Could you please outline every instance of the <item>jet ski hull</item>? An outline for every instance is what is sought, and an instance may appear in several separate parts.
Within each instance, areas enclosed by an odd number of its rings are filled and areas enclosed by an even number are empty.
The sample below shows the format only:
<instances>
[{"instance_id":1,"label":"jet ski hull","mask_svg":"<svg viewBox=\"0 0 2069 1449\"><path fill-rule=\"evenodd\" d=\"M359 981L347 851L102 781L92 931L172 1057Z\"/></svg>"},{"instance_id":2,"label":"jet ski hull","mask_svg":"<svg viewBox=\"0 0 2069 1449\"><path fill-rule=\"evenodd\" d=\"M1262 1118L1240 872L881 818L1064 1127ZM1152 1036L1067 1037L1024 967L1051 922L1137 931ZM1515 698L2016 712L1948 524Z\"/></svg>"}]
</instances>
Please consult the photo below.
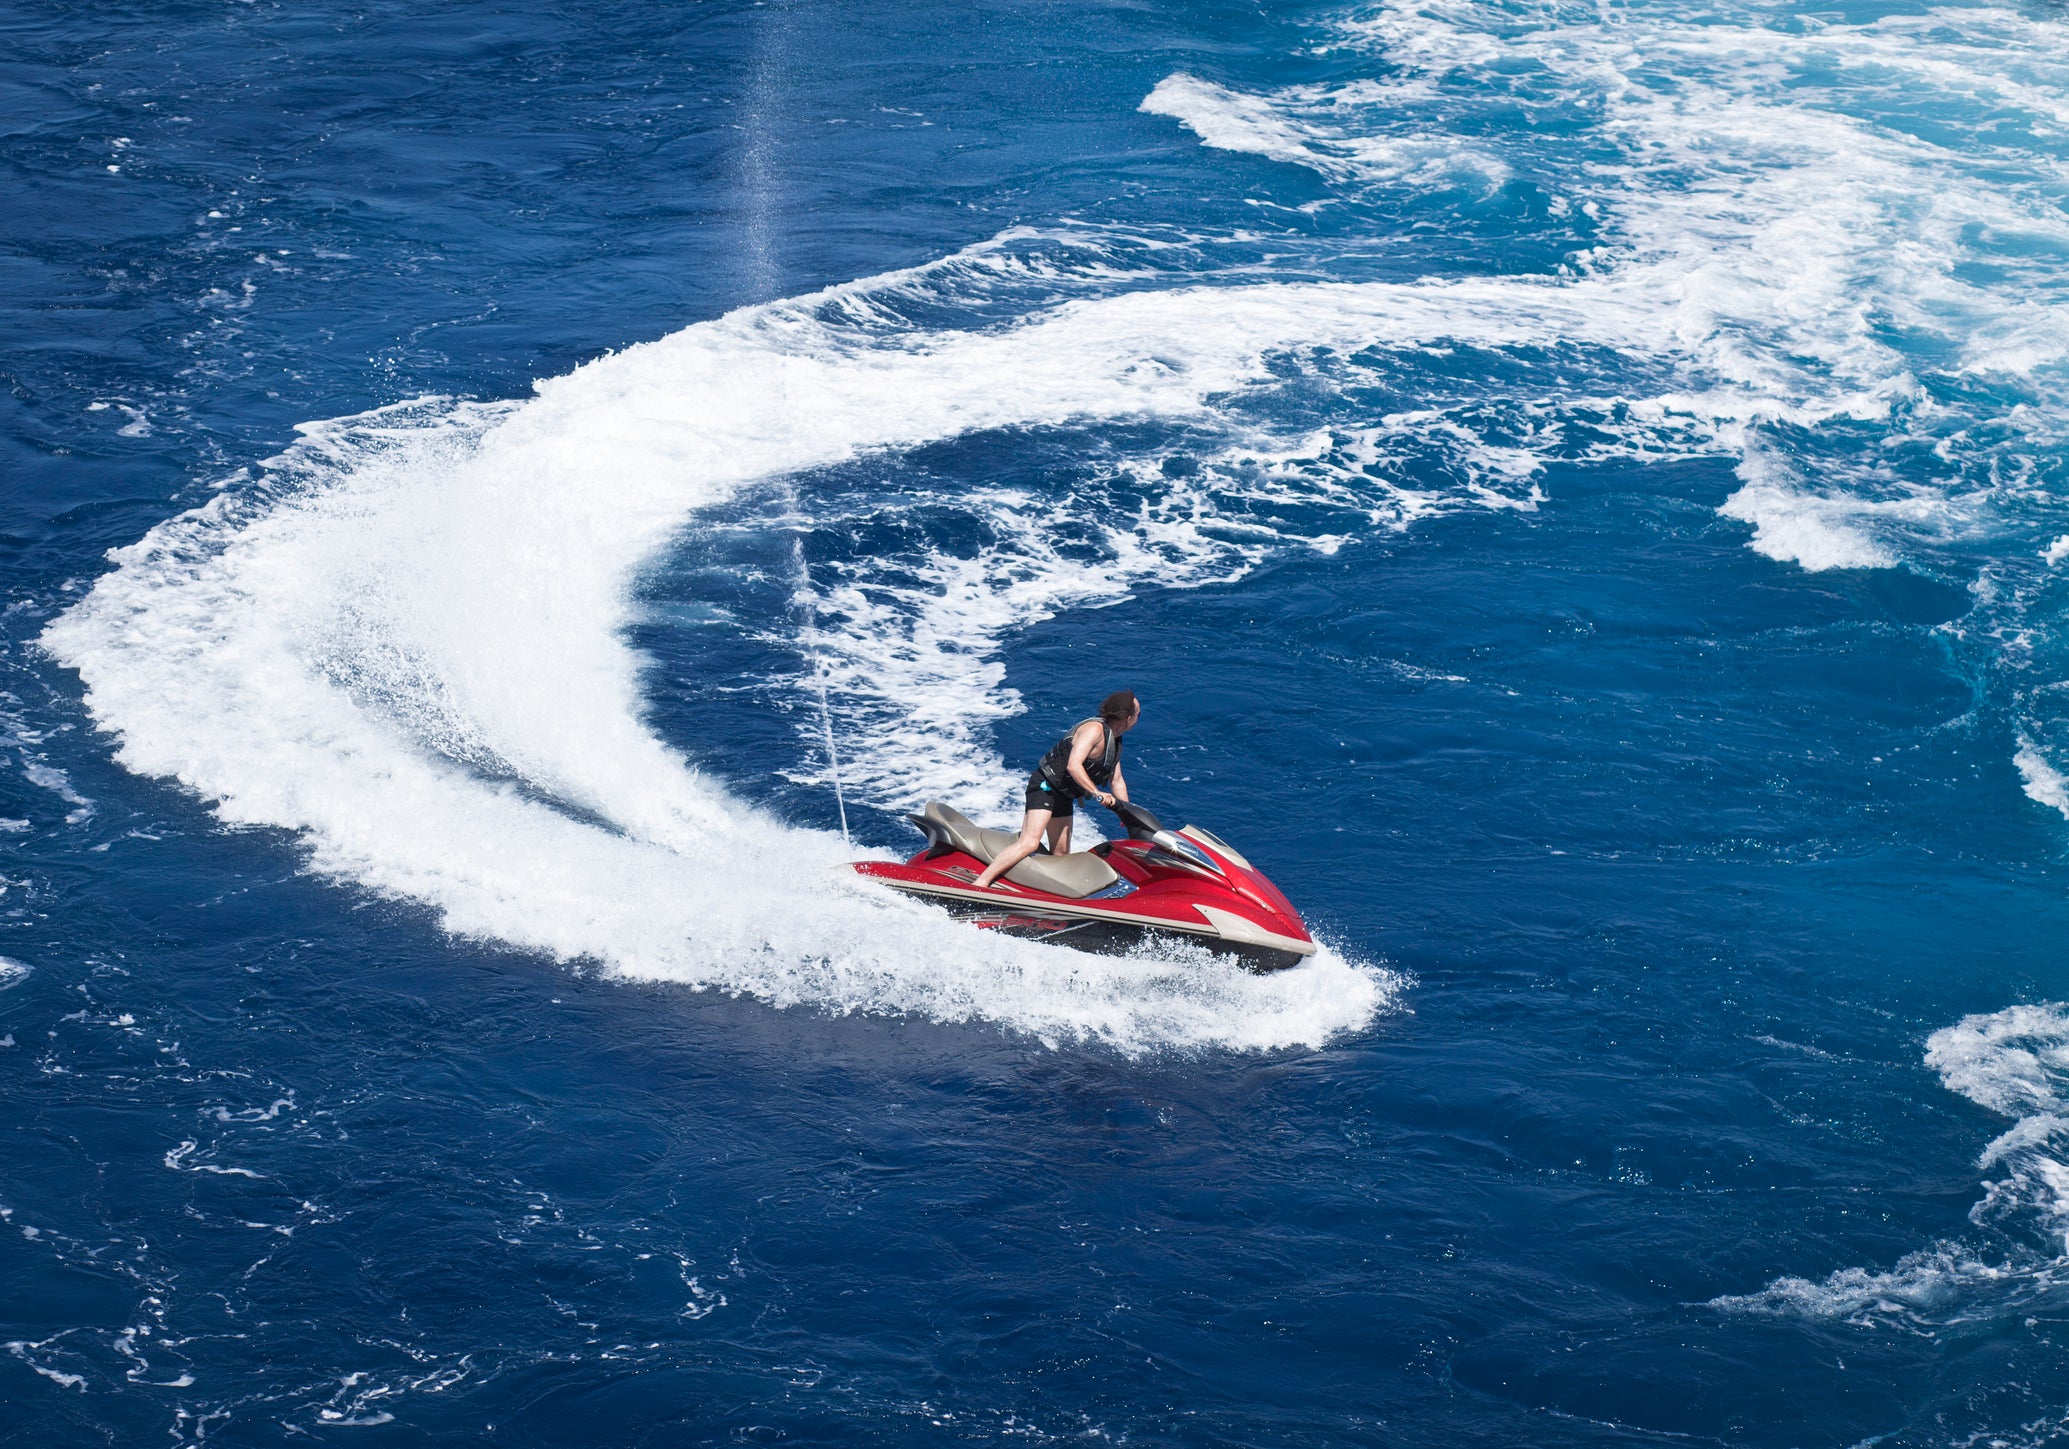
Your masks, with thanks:
<instances>
[{"instance_id":1,"label":"jet ski hull","mask_svg":"<svg viewBox=\"0 0 2069 1449\"><path fill-rule=\"evenodd\" d=\"M1237 959L1252 970L1271 971L1296 965L1317 949L1297 914L1272 884L1231 848L1194 826L1167 832L1145 811L1131 810L1138 838L1105 844L1083 855L1032 857L992 887L979 892L974 879L1011 836L977 829L954 811L932 803L912 820L929 834L929 846L904 862L865 861L850 867L863 878L938 905L981 928L1101 954L1123 954L1152 939L1182 940Z\"/></svg>"},{"instance_id":2,"label":"jet ski hull","mask_svg":"<svg viewBox=\"0 0 2069 1449\"><path fill-rule=\"evenodd\" d=\"M1093 954L1122 956L1155 939L1187 941L1236 960L1252 971L1264 973L1290 968L1307 958L1305 953L1229 941L1221 936L1120 921L1073 918L1060 912L1047 914L1033 906L1004 909L980 902L946 903L952 915L1003 935L1063 945Z\"/></svg>"}]
</instances>

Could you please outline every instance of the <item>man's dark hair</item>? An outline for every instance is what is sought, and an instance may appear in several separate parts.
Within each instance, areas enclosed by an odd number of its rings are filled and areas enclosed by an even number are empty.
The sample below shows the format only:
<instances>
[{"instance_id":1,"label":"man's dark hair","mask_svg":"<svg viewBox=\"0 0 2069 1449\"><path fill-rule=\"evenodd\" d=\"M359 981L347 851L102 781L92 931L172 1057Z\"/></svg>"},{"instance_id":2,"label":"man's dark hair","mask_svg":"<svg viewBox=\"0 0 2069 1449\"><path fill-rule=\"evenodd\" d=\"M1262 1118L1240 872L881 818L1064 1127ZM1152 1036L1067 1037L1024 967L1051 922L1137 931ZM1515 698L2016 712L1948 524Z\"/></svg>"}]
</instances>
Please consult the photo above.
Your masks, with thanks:
<instances>
[{"instance_id":1,"label":"man's dark hair","mask_svg":"<svg viewBox=\"0 0 2069 1449\"><path fill-rule=\"evenodd\" d=\"M1135 694L1128 690L1119 690L1109 695L1102 701L1099 711L1100 717L1108 723L1118 725L1130 719L1139 709L1139 703Z\"/></svg>"}]
</instances>

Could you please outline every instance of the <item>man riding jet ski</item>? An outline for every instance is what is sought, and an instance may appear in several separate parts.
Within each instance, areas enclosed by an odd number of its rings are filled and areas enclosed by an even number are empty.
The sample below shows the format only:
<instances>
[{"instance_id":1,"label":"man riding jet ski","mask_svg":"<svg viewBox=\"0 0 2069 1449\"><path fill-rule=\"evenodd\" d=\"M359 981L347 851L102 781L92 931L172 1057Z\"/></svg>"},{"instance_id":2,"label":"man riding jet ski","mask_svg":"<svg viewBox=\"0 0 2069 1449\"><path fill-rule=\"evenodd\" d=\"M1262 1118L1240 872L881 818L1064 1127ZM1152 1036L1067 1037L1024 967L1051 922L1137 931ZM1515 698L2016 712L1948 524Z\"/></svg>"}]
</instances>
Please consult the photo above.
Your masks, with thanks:
<instances>
[{"instance_id":1,"label":"man riding jet ski","mask_svg":"<svg viewBox=\"0 0 2069 1449\"><path fill-rule=\"evenodd\" d=\"M1317 949L1300 918L1278 889L1233 848L1194 825L1169 831L1152 813L1129 802L1119 764L1121 736L1140 719L1135 696L1123 690L1103 703L1101 717L1085 721L1057 743L1030 778L1021 834L981 829L947 805L932 801L909 819L927 836L928 846L903 864L870 861L853 864L855 873L910 895L937 901L982 927L1099 952L1119 952L1148 937L1181 938L1242 958L1253 969L1272 970L1296 964ZM1130 837L1077 854L1067 853L1075 799L1096 798L1119 815ZM1046 832L1050 852L1037 854Z\"/></svg>"},{"instance_id":2,"label":"man riding jet ski","mask_svg":"<svg viewBox=\"0 0 2069 1449\"><path fill-rule=\"evenodd\" d=\"M1038 849L1046 831L1050 855L1067 855L1076 800L1091 798L1110 809L1129 798L1120 763L1124 735L1140 721L1140 704L1132 691L1122 690L1109 695L1101 704L1099 716L1083 721L1048 750L1029 778L1025 790L1023 823L1019 837L987 865L975 884L984 889Z\"/></svg>"}]
</instances>

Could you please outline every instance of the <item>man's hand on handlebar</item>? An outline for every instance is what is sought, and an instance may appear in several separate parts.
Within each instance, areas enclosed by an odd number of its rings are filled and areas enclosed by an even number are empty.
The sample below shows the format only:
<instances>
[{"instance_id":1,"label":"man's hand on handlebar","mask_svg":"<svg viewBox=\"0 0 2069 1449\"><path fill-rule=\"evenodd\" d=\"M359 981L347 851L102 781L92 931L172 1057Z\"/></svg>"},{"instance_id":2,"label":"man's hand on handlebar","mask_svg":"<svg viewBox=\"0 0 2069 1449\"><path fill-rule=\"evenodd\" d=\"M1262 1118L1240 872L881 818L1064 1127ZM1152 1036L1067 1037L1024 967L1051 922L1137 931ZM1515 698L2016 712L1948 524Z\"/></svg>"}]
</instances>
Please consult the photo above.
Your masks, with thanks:
<instances>
[{"instance_id":1,"label":"man's hand on handlebar","mask_svg":"<svg viewBox=\"0 0 2069 1449\"><path fill-rule=\"evenodd\" d=\"M1106 808L1111 809L1115 808L1117 801L1117 797L1111 793L1101 792L1097 797L1100 804Z\"/></svg>"}]
</instances>

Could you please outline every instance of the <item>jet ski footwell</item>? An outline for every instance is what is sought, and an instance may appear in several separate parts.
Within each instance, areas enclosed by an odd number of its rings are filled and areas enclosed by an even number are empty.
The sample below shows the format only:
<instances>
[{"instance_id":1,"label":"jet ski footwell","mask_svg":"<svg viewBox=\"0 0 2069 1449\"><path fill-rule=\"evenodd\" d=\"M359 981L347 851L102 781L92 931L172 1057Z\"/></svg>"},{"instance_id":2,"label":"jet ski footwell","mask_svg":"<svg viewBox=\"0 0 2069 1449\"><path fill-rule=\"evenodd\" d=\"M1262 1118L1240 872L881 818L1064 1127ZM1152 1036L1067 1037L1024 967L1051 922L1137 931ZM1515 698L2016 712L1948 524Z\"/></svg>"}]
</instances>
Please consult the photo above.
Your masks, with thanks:
<instances>
[{"instance_id":1,"label":"jet ski footwell","mask_svg":"<svg viewBox=\"0 0 2069 1449\"><path fill-rule=\"evenodd\" d=\"M1123 802L1116 807L1130 838L1061 857L1040 854L1027 858L986 891L973 886L978 873L1016 838L1011 833L981 829L949 806L933 801L909 818L928 838L928 846L904 863L868 861L853 864L854 873L909 895L930 900L985 929L1104 954L1122 954L1149 938L1181 939L1239 958L1252 969L1266 971L1292 966L1317 950L1302 921L1277 888L1229 845L1196 826L1168 830L1146 809Z\"/></svg>"}]
</instances>

